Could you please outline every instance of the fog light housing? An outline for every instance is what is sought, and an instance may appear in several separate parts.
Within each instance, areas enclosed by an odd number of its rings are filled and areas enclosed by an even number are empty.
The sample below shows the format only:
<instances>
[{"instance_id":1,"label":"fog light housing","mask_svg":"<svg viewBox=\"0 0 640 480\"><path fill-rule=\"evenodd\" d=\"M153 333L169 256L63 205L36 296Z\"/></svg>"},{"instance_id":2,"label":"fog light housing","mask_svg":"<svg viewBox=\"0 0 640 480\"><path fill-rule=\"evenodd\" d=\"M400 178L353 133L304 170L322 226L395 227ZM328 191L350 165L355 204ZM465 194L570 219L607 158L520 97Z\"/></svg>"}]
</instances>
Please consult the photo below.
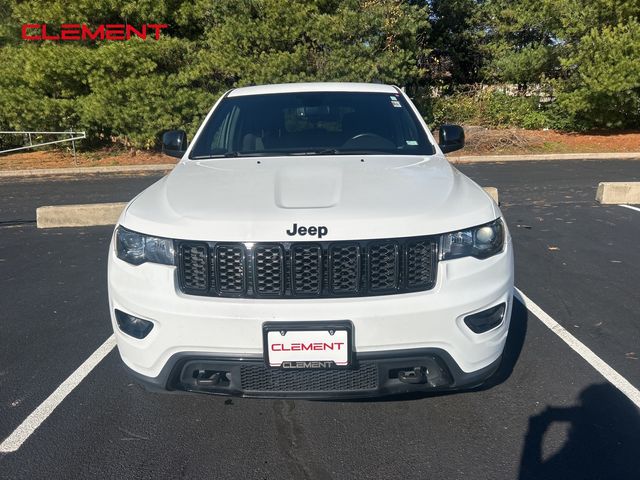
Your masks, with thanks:
<instances>
[{"instance_id":1,"label":"fog light housing","mask_svg":"<svg viewBox=\"0 0 640 480\"><path fill-rule=\"evenodd\" d=\"M478 334L483 333L496 327L502 322L506 309L506 303L501 303L501 304L480 312L468 316L463 319L465 323L474 333Z\"/></svg>"},{"instance_id":2,"label":"fog light housing","mask_svg":"<svg viewBox=\"0 0 640 480\"><path fill-rule=\"evenodd\" d=\"M115 312L116 320L120 330L125 333L135 338L142 339L148 335L153 328L153 322L130 315L116 309Z\"/></svg>"}]
</instances>

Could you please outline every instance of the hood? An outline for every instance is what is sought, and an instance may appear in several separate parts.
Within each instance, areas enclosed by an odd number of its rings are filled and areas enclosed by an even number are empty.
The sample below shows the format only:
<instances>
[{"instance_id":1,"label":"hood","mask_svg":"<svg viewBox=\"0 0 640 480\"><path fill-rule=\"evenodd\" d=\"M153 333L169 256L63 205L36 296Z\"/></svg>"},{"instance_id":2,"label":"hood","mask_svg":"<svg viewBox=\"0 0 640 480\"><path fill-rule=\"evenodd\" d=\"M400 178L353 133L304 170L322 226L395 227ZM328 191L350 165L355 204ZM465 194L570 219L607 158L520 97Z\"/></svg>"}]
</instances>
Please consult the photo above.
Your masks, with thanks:
<instances>
[{"instance_id":1,"label":"hood","mask_svg":"<svg viewBox=\"0 0 640 480\"><path fill-rule=\"evenodd\" d=\"M224 241L318 241L318 232L323 231L322 240L343 240L385 238L437 234L469 227L493 220L499 215L497 207L481 188L454 168L441 156L375 156L309 156L225 158L201 161L188 160L180 163L169 175L150 187L132 201L121 221L127 227L143 233L171 238Z\"/></svg>"}]
</instances>

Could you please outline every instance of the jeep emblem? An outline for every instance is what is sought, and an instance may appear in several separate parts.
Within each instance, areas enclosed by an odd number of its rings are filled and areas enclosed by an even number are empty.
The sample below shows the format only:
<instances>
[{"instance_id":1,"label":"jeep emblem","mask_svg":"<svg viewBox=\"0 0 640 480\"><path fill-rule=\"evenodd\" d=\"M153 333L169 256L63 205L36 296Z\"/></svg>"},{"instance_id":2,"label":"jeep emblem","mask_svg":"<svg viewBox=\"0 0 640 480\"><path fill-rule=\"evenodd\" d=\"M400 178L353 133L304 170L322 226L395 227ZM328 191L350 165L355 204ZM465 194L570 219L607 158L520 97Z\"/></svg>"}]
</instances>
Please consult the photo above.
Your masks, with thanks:
<instances>
[{"instance_id":1,"label":"jeep emblem","mask_svg":"<svg viewBox=\"0 0 640 480\"><path fill-rule=\"evenodd\" d=\"M297 223L294 223L291 229L285 231L289 236L293 236L297 235L304 236L308 235L313 236L317 236L319 239L328 234L328 228L325 226L311 226L307 227L303 226L298 226Z\"/></svg>"}]
</instances>

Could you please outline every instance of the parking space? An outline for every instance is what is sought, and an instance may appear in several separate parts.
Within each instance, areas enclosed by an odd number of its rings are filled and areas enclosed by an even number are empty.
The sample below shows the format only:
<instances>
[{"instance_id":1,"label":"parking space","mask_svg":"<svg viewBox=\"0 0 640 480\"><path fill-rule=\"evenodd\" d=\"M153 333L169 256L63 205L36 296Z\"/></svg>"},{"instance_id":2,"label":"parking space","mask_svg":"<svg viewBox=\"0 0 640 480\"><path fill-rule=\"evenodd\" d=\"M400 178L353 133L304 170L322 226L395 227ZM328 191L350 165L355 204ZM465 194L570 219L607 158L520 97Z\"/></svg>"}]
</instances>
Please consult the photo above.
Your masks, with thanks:
<instances>
[{"instance_id":1,"label":"parking space","mask_svg":"<svg viewBox=\"0 0 640 480\"><path fill-rule=\"evenodd\" d=\"M14 453L0 453L0 478L156 478L160 476L195 478L545 478L634 478L639 470L640 410L534 315L516 302L505 360L493 383L475 392L366 401L331 402L231 399L203 396L148 394L128 380L114 349ZM601 206L594 202L597 181L640 179L640 162L565 162L466 165L459 168L483 186L497 186L516 248L516 285L567 330L637 388L640 384L639 252L640 212L612 205ZM106 252L112 228L38 230L32 225L0 229L0 443L111 335L106 294ZM127 200L158 177L128 177L69 182L0 184L3 200L9 191L12 201L3 203L2 222L34 215L35 205Z\"/></svg>"},{"instance_id":2,"label":"parking space","mask_svg":"<svg viewBox=\"0 0 640 480\"><path fill-rule=\"evenodd\" d=\"M2 308L0 360L0 404L4 408L0 420L0 437L4 438L111 334L105 285L106 279L106 255L112 227L96 227L89 229L41 230L29 226L17 228L2 228L0 246L0 292Z\"/></svg>"},{"instance_id":3,"label":"parking space","mask_svg":"<svg viewBox=\"0 0 640 480\"><path fill-rule=\"evenodd\" d=\"M640 213L615 205L600 205L594 201L598 181L605 180L618 181L640 179L640 162L630 161L566 161L547 163L472 165L460 167L462 171L479 182L490 182L499 189L502 202L501 208L507 219L516 246L516 284L558 322L636 386L640 388L640 300L637 289L640 284L640 251L638 247L640 235Z\"/></svg>"},{"instance_id":4,"label":"parking space","mask_svg":"<svg viewBox=\"0 0 640 480\"><path fill-rule=\"evenodd\" d=\"M622 209L614 207L584 207L570 206L563 212L554 211L551 215L540 216L541 211L536 209L530 217L520 209L513 209L511 214L517 222L533 224L531 229L517 228L519 261L526 263L538 262L536 276L524 265L518 269L518 285L531 296L540 299L543 308L573 334L638 387L640 387L640 370L638 363L640 336L638 289L640 282L638 238L640 238L640 217L633 218ZM542 226L545 222L558 224L546 228Z\"/></svg>"}]
</instances>

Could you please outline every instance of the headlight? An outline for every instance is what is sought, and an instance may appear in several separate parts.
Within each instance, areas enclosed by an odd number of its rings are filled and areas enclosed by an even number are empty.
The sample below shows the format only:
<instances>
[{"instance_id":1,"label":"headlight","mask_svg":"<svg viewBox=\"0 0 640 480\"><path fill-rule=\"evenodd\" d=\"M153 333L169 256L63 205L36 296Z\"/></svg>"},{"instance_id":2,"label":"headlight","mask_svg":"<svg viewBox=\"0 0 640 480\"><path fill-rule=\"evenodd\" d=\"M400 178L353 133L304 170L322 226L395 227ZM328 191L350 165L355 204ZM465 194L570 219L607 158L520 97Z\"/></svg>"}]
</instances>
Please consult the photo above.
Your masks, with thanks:
<instances>
[{"instance_id":1,"label":"headlight","mask_svg":"<svg viewBox=\"0 0 640 480\"><path fill-rule=\"evenodd\" d=\"M175 265L175 253L173 240L169 239L149 236L137 233L129 230L123 227L119 226L116 231L116 249L117 257L122 260L134 265L139 265L143 263L148 262L170 265Z\"/></svg>"},{"instance_id":2,"label":"headlight","mask_svg":"<svg viewBox=\"0 0 640 480\"><path fill-rule=\"evenodd\" d=\"M444 234L441 238L441 259L446 260L468 256L472 256L481 259L492 256L502 251L504 244L504 227L501 218L490 223L465 230Z\"/></svg>"}]
</instances>

